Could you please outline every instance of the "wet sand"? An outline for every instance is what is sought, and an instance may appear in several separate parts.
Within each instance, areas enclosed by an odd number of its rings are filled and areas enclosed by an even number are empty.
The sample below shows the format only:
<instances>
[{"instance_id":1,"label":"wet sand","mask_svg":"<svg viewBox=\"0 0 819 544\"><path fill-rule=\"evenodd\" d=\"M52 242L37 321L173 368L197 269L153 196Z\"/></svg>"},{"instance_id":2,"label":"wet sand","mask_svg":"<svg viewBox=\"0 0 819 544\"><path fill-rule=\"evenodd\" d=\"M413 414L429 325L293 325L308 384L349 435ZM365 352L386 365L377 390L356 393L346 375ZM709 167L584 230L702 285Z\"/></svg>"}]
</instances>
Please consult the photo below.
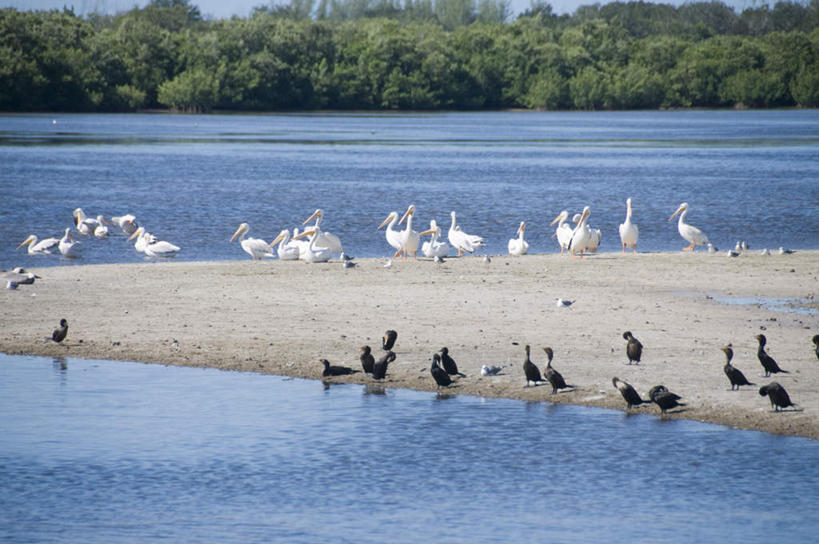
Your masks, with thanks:
<instances>
[{"instance_id":1,"label":"wet sand","mask_svg":"<svg viewBox=\"0 0 819 544\"><path fill-rule=\"evenodd\" d=\"M354 269L343 269L340 263L310 264L299 262L164 262L36 268L37 257L21 256L20 264L42 276L35 284L1 292L0 351L7 353L125 360L321 378L319 357L360 370L359 347L366 344L379 356L383 331L397 329L396 358L382 384L387 387L436 390L429 369L432 354L445 345L466 377L458 379L448 393L586 405L625 410L625 402L610 381L616 376L631 383L645 399L651 385L663 384L682 397L687 406L666 415L780 434L819 438L819 364L810 338L819 332L816 297L819 286L819 250L764 256L753 250L735 259L703 252L638 254L604 253L573 261L560 255L496 256L489 265L476 255L443 262L397 260L387 269L382 259L359 259ZM551 386L525 387L522 365L526 343L532 346L532 360L543 370L545 345L554 349L553 365L574 388L551 396ZM778 380L799 408L775 414L757 386ZM768 351L788 373L765 379L756 355L756 335L762 332L768 337ZM723 370L725 359L720 347L732 342L735 364L755 386L732 391ZM641 364L628 366L622 333L628 329L645 345ZM71 324L66 342L60 345L46 339L63 316ZM498 377L482 377L479 370L483 364L507 366ZM360 372L332 382L369 383L376 381ZM789 312L753 301L786 298ZM632 408L632 413L660 414L654 404ZM576 301L570 308L556 308L557 297Z\"/></svg>"}]
</instances>

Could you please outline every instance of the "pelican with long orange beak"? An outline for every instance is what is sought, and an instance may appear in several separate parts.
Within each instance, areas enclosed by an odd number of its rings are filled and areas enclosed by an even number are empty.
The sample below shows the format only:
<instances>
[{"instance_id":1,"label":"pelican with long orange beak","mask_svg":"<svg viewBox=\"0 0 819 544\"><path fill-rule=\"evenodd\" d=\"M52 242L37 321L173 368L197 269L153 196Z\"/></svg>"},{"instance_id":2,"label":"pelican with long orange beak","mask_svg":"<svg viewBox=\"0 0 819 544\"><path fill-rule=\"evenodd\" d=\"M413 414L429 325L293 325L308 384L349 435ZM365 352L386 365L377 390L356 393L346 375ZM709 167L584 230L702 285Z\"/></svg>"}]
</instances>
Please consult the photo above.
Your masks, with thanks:
<instances>
[{"instance_id":1,"label":"pelican with long orange beak","mask_svg":"<svg viewBox=\"0 0 819 544\"><path fill-rule=\"evenodd\" d=\"M676 216L680 214L678 222L678 232L686 241L691 242L689 246L682 248L686 251L693 251L696 245L708 246L709 242L707 236L699 229L685 222L685 218L689 207L687 203L683 202L668 220L669 222Z\"/></svg>"},{"instance_id":2,"label":"pelican with long orange beak","mask_svg":"<svg viewBox=\"0 0 819 544\"><path fill-rule=\"evenodd\" d=\"M637 245L639 234L638 226L632 222L632 201L630 197L626 199L627 209L625 222L619 225L619 232L622 244L622 252L625 253L626 248L632 248L636 254L637 250Z\"/></svg>"},{"instance_id":3,"label":"pelican with long orange beak","mask_svg":"<svg viewBox=\"0 0 819 544\"><path fill-rule=\"evenodd\" d=\"M458 250L458 255L462 256L464 251L471 253L476 249L484 246L484 240L481 236L467 234L461 230L460 226L456 225L456 215L455 211L451 211L451 224L448 233L448 240L451 245Z\"/></svg>"},{"instance_id":4,"label":"pelican with long orange beak","mask_svg":"<svg viewBox=\"0 0 819 544\"><path fill-rule=\"evenodd\" d=\"M550 224L550 226L554 225L557 221L558 225L552 237L556 237L560 246L561 256L568 247L573 230L571 226L567 222L570 213L566 210L563 210Z\"/></svg>"},{"instance_id":5,"label":"pelican with long orange beak","mask_svg":"<svg viewBox=\"0 0 819 544\"><path fill-rule=\"evenodd\" d=\"M421 250L423 255L430 258L441 257L445 257L448 255L450 247L446 241L438 240L441 236L441 230L434 219L430 221L430 228L427 230L419 233L419 238L430 234L431 236L430 240L422 243Z\"/></svg>"},{"instance_id":6,"label":"pelican with long orange beak","mask_svg":"<svg viewBox=\"0 0 819 544\"><path fill-rule=\"evenodd\" d=\"M524 239L525 221L521 221L517 231L517 238L513 238L508 241L508 251L510 255L519 256L525 255L528 251L529 245Z\"/></svg>"},{"instance_id":7,"label":"pelican with long orange beak","mask_svg":"<svg viewBox=\"0 0 819 544\"><path fill-rule=\"evenodd\" d=\"M292 242L289 230L283 229L277 237L266 247L269 252L271 248L278 243L277 254L280 260L299 260L301 249L298 241Z\"/></svg>"},{"instance_id":8,"label":"pelican with long orange beak","mask_svg":"<svg viewBox=\"0 0 819 544\"><path fill-rule=\"evenodd\" d=\"M316 243L322 234L320 228L316 226L311 230L307 230L294 237L294 239L300 239L310 235L309 244L301 259L309 263L316 263L325 262L330 259L332 254L330 249L326 247L317 247Z\"/></svg>"},{"instance_id":9,"label":"pelican with long orange beak","mask_svg":"<svg viewBox=\"0 0 819 544\"><path fill-rule=\"evenodd\" d=\"M166 258L175 256L182 248L166 241L158 241L155 236L145 231L144 227L140 227L126 240L129 241L137 237L137 242L135 242L135 248L139 242L140 248L136 248L150 257L164 257Z\"/></svg>"},{"instance_id":10,"label":"pelican with long orange beak","mask_svg":"<svg viewBox=\"0 0 819 544\"><path fill-rule=\"evenodd\" d=\"M28 254L49 254L51 253L50 249L59 243L59 239L52 237L47 238L38 241L38 237L31 233L19 246L18 244L17 249L28 246L27 250Z\"/></svg>"},{"instance_id":11,"label":"pelican with long orange beak","mask_svg":"<svg viewBox=\"0 0 819 544\"><path fill-rule=\"evenodd\" d=\"M378 230L386 226L386 239L389 245L396 249L396 251L392 258L396 258L400 255L402 247L400 236L401 232L394 229L399 219L399 215L396 211L392 211L383 222L379 225Z\"/></svg>"},{"instance_id":12,"label":"pelican with long orange beak","mask_svg":"<svg viewBox=\"0 0 819 544\"><path fill-rule=\"evenodd\" d=\"M330 249L332 254L339 254L343 252L342 245L340 238L336 235L326 231L320 231L320 235L317 239L315 244L317 248L325 247ZM302 223L303 226L314 219L316 220L315 225L307 227L304 231L310 232L315 228L319 228L324 215L323 210L319 208L314 211L313 214Z\"/></svg>"},{"instance_id":13,"label":"pelican with long orange beak","mask_svg":"<svg viewBox=\"0 0 819 544\"><path fill-rule=\"evenodd\" d=\"M581 260L585 251L591 247L593 243L591 230L587 224L588 218L590 214L590 209L587 205L584 209L578 222L572 233L570 241L567 248L573 260L577 251L580 251Z\"/></svg>"},{"instance_id":14,"label":"pelican with long orange beak","mask_svg":"<svg viewBox=\"0 0 819 544\"><path fill-rule=\"evenodd\" d=\"M404 256L405 261L407 258L408 254L412 254L417 260L417 253L420 242L420 234L412 229L412 224L415 211L415 205L411 204L398 223L400 226L406 219L407 223L404 231L400 231L400 237L401 251Z\"/></svg>"},{"instance_id":15,"label":"pelican with long orange beak","mask_svg":"<svg viewBox=\"0 0 819 544\"><path fill-rule=\"evenodd\" d=\"M262 239L256 238L246 237L250 227L247 222L243 222L238 228L228 242L233 242L238 236L240 245L244 251L250 255L254 261L260 260L266 257L275 257L270 251L270 247L276 243L282 238L281 233L278 238L269 244Z\"/></svg>"}]
</instances>

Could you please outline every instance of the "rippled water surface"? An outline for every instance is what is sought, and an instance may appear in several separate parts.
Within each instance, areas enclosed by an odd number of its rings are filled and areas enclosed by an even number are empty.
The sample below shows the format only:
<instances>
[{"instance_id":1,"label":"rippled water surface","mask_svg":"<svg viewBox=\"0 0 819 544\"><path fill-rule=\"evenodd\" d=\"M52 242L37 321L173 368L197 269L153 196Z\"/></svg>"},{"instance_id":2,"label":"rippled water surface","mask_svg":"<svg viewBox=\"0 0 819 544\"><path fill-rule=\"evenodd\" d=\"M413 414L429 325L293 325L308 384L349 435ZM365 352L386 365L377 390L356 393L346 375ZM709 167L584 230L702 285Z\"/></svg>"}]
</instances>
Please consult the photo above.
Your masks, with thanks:
<instances>
[{"instance_id":1,"label":"rippled water surface","mask_svg":"<svg viewBox=\"0 0 819 544\"><path fill-rule=\"evenodd\" d=\"M355 385L325 387L319 382L260 375L127 363L0 355L0 540L11 542L375 542L814 542L819 529L819 471L819 442L723 428L689 421L662 421L655 417L587 408L381 389Z\"/></svg>"},{"instance_id":2,"label":"rippled water surface","mask_svg":"<svg viewBox=\"0 0 819 544\"><path fill-rule=\"evenodd\" d=\"M415 230L422 230L434 217L447 232L450 210L455 210L465 231L486 237L488 253L504 253L521 220L526 220L531 253L554 252L557 247L548 224L564 208L574 213L589 205L592 211L590 225L603 231L602 251L620 250L617 229L625 214L625 198L632 196L643 251L678 250L685 244L668 218L683 200L691 205L688 221L702 228L716 245L723 249L744 238L754 248L816 248L819 244L819 110L583 113L496 112L492 113L265 115L0 115L0 267L65 264L59 256L29 257L15 247L32 232L41 238L63 234L77 206L94 216L133 213L149 231L182 247L178 260L215 260L248 258L237 245L227 241L241 221L250 222L252 235L271 240L281 229L297 226L319 206L326 211L322 228L340 236L349 255L372 258L391 254L382 233L375 229L391 210L403 211L411 202L417 206ZM118 236L106 241L82 239L82 257L72 263L132 262L143 259Z\"/></svg>"}]
</instances>

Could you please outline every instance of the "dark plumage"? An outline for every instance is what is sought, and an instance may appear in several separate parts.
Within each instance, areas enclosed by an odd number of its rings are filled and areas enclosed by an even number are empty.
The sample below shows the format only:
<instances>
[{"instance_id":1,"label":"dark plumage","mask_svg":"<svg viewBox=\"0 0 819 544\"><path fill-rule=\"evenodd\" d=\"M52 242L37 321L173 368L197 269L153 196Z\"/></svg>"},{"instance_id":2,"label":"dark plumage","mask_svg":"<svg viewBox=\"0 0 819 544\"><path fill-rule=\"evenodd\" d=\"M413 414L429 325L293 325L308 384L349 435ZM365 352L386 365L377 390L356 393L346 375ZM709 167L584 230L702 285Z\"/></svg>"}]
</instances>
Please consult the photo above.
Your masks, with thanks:
<instances>
[{"instance_id":1,"label":"dark plumage","mask_svg":"<svg viewBox=\"0 0 819 544\"><path fill-rule=\"evenodd\" d=\"M387 369L389 364L395 360L396 356L394 352L388 351L385 355L378 360L374 365L372 374L373 378L378 379L384 379L386 375Z\"/></svg>"},{"instance_id":2,"label":"dark plumage","mask_svg":"<svg viewBox=\"0 0 819 544\"><path fill-rule=\"evenodd\" d=\"M557 393L558 389L561 389L569 387L560 373L551 367L551 363L553 358L553 350L549 347L545 347L544 350L548 358L547 365L544 372L544 376L552 386L552 394Z\"/></svg>"},{"instance_id":3,"label":"dark plumage","mask_svg":"<svg viewBox=\"0 0 819 544\"><path fill-rule=\"evenodd\" d=\"M442 364L442 368L450 375L457 375L465 378L465 375L459 372L455 361L449 354L447 346L440 349L440 359Z\"/></svg>"},{"instance_id":4,"label":"dark plumage","mask_svg":"<svg viewBox=\"0 0 819 544\"><path fill-rule=\"evenodd\" d=\"M392 330L387 330L382 338L382 346L383 350L388 351L392 350L395 343L398 335L396 331Z\"/></svg>"},{"instance_id":5,"label":"dark plumage","mask_svg":"<svg viewBox=\"0 0 819 544\"><path fill-rule=\"evenodd\" d=\"M442 386L448 386L453 382L447 371L439 366L442 358L438 353L434 353L430 371L439 388Z\"/></svg>"},{"instance_id":6,"label":"dark plumage","mask_svg":"<svg viewBox=\"0 0 819 544\"><path fill-rule=\"evenodd\" d=\"M786 408L790 406L796 406L791 400L785 389L778 382L773 382L760 388L758 393L762 396L768 396L772 407L775 411L779 411L779 408Z\"/></svg>"},{"instance_id":7,"label":"dark plumage","mask_svg":"<svg viewBox=\"0 0 819 544\"><path fill-rule=\"evenodd\" d=\"M630 331L623 332L623 338L627 340L626 352L629 360L629 364L635 363L639 364L641 357L643 347L641 343L634 337Z\"/></svg>"},{"instance_id":8,"label":"dark plumage","mask_svg":"<svg viewBox=\"0 0 819 544\"><path fill-rule=\"evenodd\" d=\"M527 380L526 385L528 387L530 381L535 383L535 385L543 381L539 370L535 364L530 360L530 345L525 345L526 358L523 364L523 369Z\"/></svg>"},{"instance_id":9,"label":"dark plumage","mask_svg":"<svg viewBox=\"0 0 819 544\"><path fill-rule=\"evenodd\" d=\"M627 411L633 406L651 402L650 400L641 399L638 393L631 385L615 376L612 380L613 385L617 388L627 403Z\"/></svg>"},{"instance_id":10,"label":"dark plumage","mask_svg":"<svg viewBox=\"0 0 819 544\"><path fill-rule=\"evenodd\" d=\"M667 410L680 406L685 406L685 403L680 403L681 397L671 392L664 385L659 385L651 388L649 392L649 396L652 402L653 402L659 406L662 414L665 414Z\"/></svg>"},{"instance_id":11,"label":"dark plumage","mask_svg":"<svg viewBox=\"0 0 819 544\"><path fill-rule=\"evenodd\" d=\"M55 342L60 343L66 338L68 330L68 322L65 318L61 319L59 324L60 326L53 331L51 339Z\"/></svg>"},{"instance_id":12,"label":"dark plumage","mask_svg":"<svg viewBox=\"0 0 819 544\"><path fill-rule=\"evenodd\" d=\"M815 353L817 357L818 360L819 358L819 334L813 336L812 340L815 346Z\"/></svg>"},{"instance_id":13,"label":"dark plumage","mask_svg":"<svg viewBox=\"0 0 819 544\"><path fill-rule=\"evenodd\" d=\"M788 371L781 369L773 358L768 355L764 348L766 344L766 337L762 334L758 334L756 337L759 343L757 354L760 362L765 370L765 377L769 377L771 373L788 373Z\"/></svg>"},{"instance_id":14,"label":"dark plumage","mask_svg":"<svg viewBox=\"0 0 819 544\"><path fill-rule=\"evenodd\" d=\"M349 375L357 372L357 371L348 367L340 366L334 366L330 365L329 361L325 359L318 361L324 365L324 369L322 375L323 377L332 376Z\"/></svg>"},{"instance_id":15,"label":"dark plumage","mask_svg":"<svg viewBox=\"0 0 819 544\"><path fill-rule=\"evenodd\" d=\"M731 384L731 388L733 391L736 386L737 391L741 385L746 385L753 386L755 384L748 381L742 372L738 369L732 366L731 361L733 357L733 351L731 347L727 346L720 349L725 353L727 360L724 366L724 371Z\"/></svg>"},{"instance_id":16,"label":"dark plumage","mask_svg":"<svg viewBox=\"0 0 819 544\"><path fill-rule=\"evenodd\" d=\"M372 374L375 361L374 357L371 353L371 348L368 346L362 346L360 349L360 359L364 373Z\"/></svg>"}]
</instances>

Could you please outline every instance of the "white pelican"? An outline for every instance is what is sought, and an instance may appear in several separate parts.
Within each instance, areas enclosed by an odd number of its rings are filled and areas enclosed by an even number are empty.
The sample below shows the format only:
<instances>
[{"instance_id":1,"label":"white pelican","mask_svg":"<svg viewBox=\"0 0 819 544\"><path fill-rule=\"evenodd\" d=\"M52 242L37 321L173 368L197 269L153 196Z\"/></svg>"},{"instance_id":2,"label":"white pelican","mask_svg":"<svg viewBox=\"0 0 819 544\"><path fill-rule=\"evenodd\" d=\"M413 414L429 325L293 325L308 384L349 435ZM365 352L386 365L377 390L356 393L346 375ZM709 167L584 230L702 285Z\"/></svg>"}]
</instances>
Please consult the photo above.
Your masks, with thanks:
<instances>
[{"instance_id":1,"label":"white pelican","mask_svg":"<svg viewBox=\"0 0 819 544\"><path fill-rule=\"evenodd\" d=\"M573 230L566 222L568 220L569 214L568 210L563 210L550 224L550 226L557 222L559 222L553 237L556 237L561 249L561 256L568 247ZM579 216L577 220L579 221Z\"/></svg>"},{"instance_id":2,"label":"white pelican","mask_svg":"<svg viewBox=\"0 0 819 544\"><path fill-rule=\"evenodd\" d=\"M228 242L232 242L241 235L240 239L240 245L244 251L250 255L254 261L260 260L264 257L275 257L270 251L270 247L279 241L281 235L273 242L269 244L262 239L246 237L250 227L247 223L243 221Z\"/></svg>"},{"instance_id":3,"label":"white pelican","mask_svg":"<svg viewBox=\"0 0 819 544\"><path fill-rule=\"evenodd\" d=\"M396 251L392 258L398 257L401 251L402 247L400 236L401 233L394 228L399 219L399 215L396 211L392 211L387 217L379 226L377 230L383 228L386 224L386 239L390 246L396 249Z\"/></svg>"},{"instance_id":4,"label":"white pelican","mask_svg":"<svg viewBox=\"0 0 819 544\"><path fill-rule=\"evenodd\" d=\"M577 224L573 231L568 248L571 258L574 258L577 251L580 251L580 258L582 259L584 251L590 248L593 242L592 237L592 230L588 227L587 222L590 212L590 208L586 205Z\"/></svg>"},{"instance_id":5,"label":"white pelican","mask_svg":"<svg viewBox=\"0 0 819 544\"><path fill-rule=\"evenodd\" d=\"M325 247L330 249L332 254L339 254L343 252L341 241L338 236L326 231L320 231L320 235L316 242L316 247ZM324 213L322 209L316 209L312 215L301 224L304 225L315 218L316 220L315 225L306 229L307 231L320 227L320 223L323 218Z\"/></svg>"},{"instance_id":6,"label":"white pelican","mask_svg":"<svg viewBox=\"0 0 819 544\"><path fill-rule=\"evenodd\" d=\"M405 261L410 253L417 259L417 253L420 241L420 234L412 229L412 223L415 211L415 205L411 204L401 219L398 224L400 225L406 220L407 222L405 230L401 231L399 239L401 244L401 252L403 253Z\"/></svg>"},{"instance_id":7,"label":"white pelican","mask_svg":"<svg viewBox=\"0 0 819 544\"><path fill-rule=\"evenodd\" d=\"M517 230L518 237L510 239L508 242L508 251L510 255L520 256L524 255L528 252L529 244L524 239L525 221L522 221Z\"/></svg>"},{"instance_id":8,"label":"white pelican","mask_svg":"<svg viewBox=\"0 0 819 544\"><path fill-rule=\"evenodd\" d=\"M709 242L707 236L699 229L691 225L687 224L684 220L688 210L688 204L684 201L667 221L671 221L676 216L680 214L678 222L678 232L686 241L690 242L690 245L682 249L686 251L693 251L696 245L701 245L706 246Z\"/></svg>"},{"instance_id":9,"label":"white pelican","mask_svg":"<svg viewBox=\"0 0 819 544\"><path fill-rule=\"evenodd\" d=\"M81 234L86 235L94 234L95 229L99 226L99 221L96 219L87 217L83 210L80 208L76 208L72 213L75 223L76 228Z\"/></svg>"},{"instance_id":10,"label":"white pelican","mask_svg":"<svg viewBox=\"0 0 819 544\"><path fill-rule=\"evenodd\" d=\"M435 220L434 219L430 221L430 228L426 231L419 233L419 236L432 235L429 241L423 243L421 249L424 256L431 258L439 257L444 257L448 255L450 247L448 243L444 241L440 241L441 231Z\"/></svg>"},{"instance_id":11,"label":"white pelican","mask_svg":"<svg viewBox=\"0 0 819 544\"><path fill-rule=\"evenodd\" d=\"M299 241L292 241L291 239L289 230L283 229L274 241L267 245L268 252L278 242L277 253L280 260L297 260L300 258L301 250Z\"/></svg>"},{"instance_id":12,"label":"white pelican","mask_svg":"<svg viewBox=\"0 0 819 544\"><path fill-rule=\"evenodd\" d=\"M93 232L95 237L100 238L105 238L108 236L109 230L107 226L108 222L102 215L98 215L96 221L98 223Z\"/></svg>"},{"instance_id":13,"label":"white pelican","mask_svg":"<svg viewBox=\"0 0 819 544\"><path fill-rule=\"evenodd\" d=\"M139 251L143 252L150 257L173 257L181 248L173 244L166 241L157 241L155 236L145 231L144 227L139 227L128 239L128 241L136 237L135 248Z\"/></svg>"},{"instance_id":14,"label":"white pelican","mask_svg":"<svg viewBox=\"0 0 819 544\"><path fill-rule=\"evenodd\" d=\"M127 214L122 216L116 216L111 218L110 223L116 226L120 227L124 234L129 235L136 231L138 227L136 224L136 217L132 214Z\"/></svg>"},{"instance_id":15,"label":"white pelican","mask_svg":"<svg viewBox=\"0 0 819 544\"><path fill-rule=\"evenodd\" d=\"M49 254L51 253L50 249L59 243L59 239L51 237L38 241L38 237L36 235L32 234L25 239L21 244L17 246L17 249L28 245L27 254Z\"/></svg>"},{"instance_id":16,"label":"white pelican","mask_svg":"<svg viewBox=\"0 0 819 544\"><path fill-rule=\"evenodd\" d=\"M63 256L70 257L76 256L75 241L70 233L70 228L66 228L63 236L60 240L58 246L60 252Z\"/></svg>"},{"instance_id":17,"label":"white pelican","mask_svg":"<svg viewBox=\"0 0 819 544\"><path fill-rule=\"evenodd\" d=\"M627 247L634 249L635 254L637 251L637 245L639 234L638 228L636 224L632 223L631 219L632 215L632 209L631 198L626 199L627 209L625 222L619 225L619 232L622 244L622 251L624 254Z\"/></svg>"},{"instance_id":18,"label":"white pelican","mask_svg":"<svg viewBox=\"0 0 819 544\"><path fill-rule=\"evenodd\" d=\"M320 228L316 226L310 231L303 232L298 235L299 239L310 235L310 239L308 247L303 258L307 263L316 263L328 261L331 257L332 252L330 248L324 247L317 247L316 244L317 239L321 236L321 232Z\"/></svg>"},{"instance_id":19,"label":"white pelican","mask_svg":"<svg viewBox=\"0 0 819 544\"><path fill-rule=\"evenodd\" d=\"M459 226L456 226L456 215L455 211L451 211L451 224L448 233L448 238L449 242L454 248L458 249L458 255L462 256L464 251L471 253L476 249L484 246L483 239L482 237L475 235L470 235L462 231Z\"/></svg>"}]
</instances>

